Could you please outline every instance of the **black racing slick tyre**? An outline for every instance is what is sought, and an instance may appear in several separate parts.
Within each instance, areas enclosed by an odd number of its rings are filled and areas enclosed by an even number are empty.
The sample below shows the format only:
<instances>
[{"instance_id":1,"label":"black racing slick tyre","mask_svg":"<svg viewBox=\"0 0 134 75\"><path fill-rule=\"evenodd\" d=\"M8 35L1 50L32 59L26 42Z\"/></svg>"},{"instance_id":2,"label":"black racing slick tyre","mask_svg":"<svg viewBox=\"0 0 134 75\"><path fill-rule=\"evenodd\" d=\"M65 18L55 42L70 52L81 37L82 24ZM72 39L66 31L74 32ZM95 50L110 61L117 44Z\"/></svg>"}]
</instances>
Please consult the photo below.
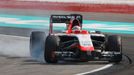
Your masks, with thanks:
<instances>
[{"instance_id":1,"label":"black racing slick tyre","mask_svg":"<svg viewBox=\"0 0 134 75\"><path fill-rule=\"evenodd\" d=\"M35 31L31 33L30 38L30 53L33 58L38 60L39 59L41 58L38 56L41 56L41 54L44 50L45 48L44 47L46 36L45 32L37 31Z\"/></svg>"},{"instance_id":2,"label":"black racing slick tyre","mask_svg":"<svg viewBox=\"0 0 134 75\"><path fill-rule=\"evenodd\" d=\"M109 62L113 62L118 63L122 60L122 44L121 37L116 35L109 35L107 38L106 47L105 45L106 51L114 52L113 53L113 55L109 61Z\"/></svg>"},{"instance_id":3,"label":"black racing slick tyre","mask_svg":"<svg viewBox=\"0 0 134 75\"><path fill-rule=\"evenodd\" d=\"M58 49L59 45L59 37L53 35L49 35L46 39L45 48L45 56L44 54L46 62L49 63L57 63L58 61L58 60L56 56L55 51Z\"/></svg>"}]
</instances>

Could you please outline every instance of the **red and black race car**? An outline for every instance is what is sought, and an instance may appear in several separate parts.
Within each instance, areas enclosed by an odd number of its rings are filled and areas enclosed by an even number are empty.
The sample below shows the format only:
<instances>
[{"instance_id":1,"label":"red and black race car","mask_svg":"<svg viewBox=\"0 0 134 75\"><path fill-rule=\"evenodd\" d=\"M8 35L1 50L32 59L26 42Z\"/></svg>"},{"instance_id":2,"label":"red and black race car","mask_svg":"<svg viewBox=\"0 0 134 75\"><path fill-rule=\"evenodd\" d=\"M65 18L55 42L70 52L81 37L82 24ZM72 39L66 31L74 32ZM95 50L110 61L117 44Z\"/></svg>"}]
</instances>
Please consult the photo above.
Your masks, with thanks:
<instances>
[{"instance_id":1,"label":"red and black race car","mask_svg":"<svg viewBox=\"0 0 134 75\"><path fill-rule=\"evenodd\" d=\"M72 14L70 15L51 15L50 19L50 23L49 34L47 35L46 36L45 32L37 31L32 32L31 36L30 37L30 46L31 56L34 57L39 58L39 56L43 55L44 58L43 59L48 63L56 63L60 60L86 61L90 61L99 60L104 61L115 62L117 63L121 61L122 59L122 46L121 37L116 35L106 35L102 33L99 31L95 31L93 32L85 30L82 29L82 15L78 14ZM58 24L62 23L66 24L66 30L61 32L58 31L54 32L53 29L54 29L53 26L54 23Z\"/></svg>"}]
</instances>

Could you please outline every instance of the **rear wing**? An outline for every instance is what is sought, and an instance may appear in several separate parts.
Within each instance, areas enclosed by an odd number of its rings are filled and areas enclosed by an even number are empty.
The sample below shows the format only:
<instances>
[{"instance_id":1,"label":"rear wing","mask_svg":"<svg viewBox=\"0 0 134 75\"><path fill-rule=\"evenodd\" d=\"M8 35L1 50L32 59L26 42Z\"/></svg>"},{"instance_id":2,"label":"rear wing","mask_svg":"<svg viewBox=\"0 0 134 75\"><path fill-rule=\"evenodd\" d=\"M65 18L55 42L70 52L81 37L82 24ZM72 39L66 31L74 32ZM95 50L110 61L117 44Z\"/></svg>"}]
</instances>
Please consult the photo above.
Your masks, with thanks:
<instances>
[{"instance_id":1,"label":"rear wing","mask_svg":"<svg viewBox=\"0 0 134 75\"><path fill-rule=\"evenodd\" d=\"M82 15L78 14L73 14L69 15L51 15L50 20L49 34L51 34L53 31L53 23L69 23L71 19L72 20L75 19L79 20L79 21L82 26L82 22L83 18Z\"/></svg>"},{"instance_id":2,"label":"rear wing","mask_svg":"<svg viewBox=\"0 0 134 75\"><path fill-rule=\"evenodd\" d=\"M51 19L50 17L51 23L64 23L68 22L72 19L78 19L81 24L82 24L82 18L83 20L82 15L78 14L72 14L70 15L51 15Z\"/></svg>"}]
</instances>

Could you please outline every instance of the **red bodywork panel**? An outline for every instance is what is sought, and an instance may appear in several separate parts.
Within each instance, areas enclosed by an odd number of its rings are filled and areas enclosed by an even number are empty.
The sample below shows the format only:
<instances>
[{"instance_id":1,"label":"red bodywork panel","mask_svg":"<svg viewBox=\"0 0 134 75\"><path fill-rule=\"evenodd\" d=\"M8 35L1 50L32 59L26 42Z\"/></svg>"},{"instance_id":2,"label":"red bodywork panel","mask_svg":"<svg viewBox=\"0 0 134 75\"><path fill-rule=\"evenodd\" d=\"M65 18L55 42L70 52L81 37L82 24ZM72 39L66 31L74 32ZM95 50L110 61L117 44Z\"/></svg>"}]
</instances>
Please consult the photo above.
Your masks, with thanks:
<instances>
[{"instance_id":1,"label":"red bodywork panel","mask_svg":"<svg viewBox=\"0 0 134 75\"><path fill-rule=\"evenodd\" d=\"M70 21L70 24L68 25L67 30L66 32L68 34L74 33L74 34L89 34L87 30L76 30L74 31L74 30L72 30L73 26L76 26L76 25L82 28L81 29L83 28L81 26L79 22L79 20L76 19L75 20ZM77 24L75 25L75 23ZM76 21L74 22L74 21ZM77 23L76 22L77 22Z\"/></svg>"},{"instance_id":2,"label":"red bodywork panel","mask_svg":"<svg viewBox=\"0 0 134 75\"><path fill-rule=\"evenodd\" d=\"M79 46L80 50L85 51L94 51L94 47L92 46L84 47L86 46Z\"/></svg>"},{"instance_id":3,"label":"red bodywork panel","mask_svg":"<svg viewBox=\"0 0 134 75\"><path fill-rule=\"evenodd\" d=\"M76 31L71 30L67 30L66 33L67 34L73 34L71 33L76 34L88 34L90 33L86 30L74 30Z\"/></svg>"},{"instance_id":4,"label":"red bodywork panel","mask_svg":"<svg viewBox=\"0 0 134 75\"><path fill-rule=\"evenodd\" d=\"M68 27L68 31L67 29L66 34L81 34L85 35L85 34L89 35L89 32L86 30L72 30L73 26L74 21L73 23L74 19L73 22L72 20ZM94 47L92 46L81 46L77 44L75 47L78 47L80 50L85 51L94 51ZM80 24L78 20L77 19L78 24L76 25L80 26ZM73 47L74 47L74 46L73 45Z\"/></svg>"}]
</instances>

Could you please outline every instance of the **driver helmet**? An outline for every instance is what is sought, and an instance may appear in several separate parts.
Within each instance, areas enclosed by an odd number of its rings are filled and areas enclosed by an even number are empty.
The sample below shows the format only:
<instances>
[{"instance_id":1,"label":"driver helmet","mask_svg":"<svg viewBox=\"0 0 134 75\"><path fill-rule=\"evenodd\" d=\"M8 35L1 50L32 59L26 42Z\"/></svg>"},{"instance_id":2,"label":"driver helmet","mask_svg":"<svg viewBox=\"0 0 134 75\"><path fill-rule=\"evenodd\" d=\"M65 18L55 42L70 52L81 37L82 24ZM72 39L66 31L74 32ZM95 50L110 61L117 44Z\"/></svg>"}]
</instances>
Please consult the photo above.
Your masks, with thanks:
<instances>
[{"instance_id":1,"label":"driver helmet","mask_svg":"<svg viewBox=\"0 0 134 75\"><path fill-rule=\"evenodd\" d=\"M75 26L71 29L74 30L81 30L81 27L79 26Z\"/></svg>"}]
</instances>

